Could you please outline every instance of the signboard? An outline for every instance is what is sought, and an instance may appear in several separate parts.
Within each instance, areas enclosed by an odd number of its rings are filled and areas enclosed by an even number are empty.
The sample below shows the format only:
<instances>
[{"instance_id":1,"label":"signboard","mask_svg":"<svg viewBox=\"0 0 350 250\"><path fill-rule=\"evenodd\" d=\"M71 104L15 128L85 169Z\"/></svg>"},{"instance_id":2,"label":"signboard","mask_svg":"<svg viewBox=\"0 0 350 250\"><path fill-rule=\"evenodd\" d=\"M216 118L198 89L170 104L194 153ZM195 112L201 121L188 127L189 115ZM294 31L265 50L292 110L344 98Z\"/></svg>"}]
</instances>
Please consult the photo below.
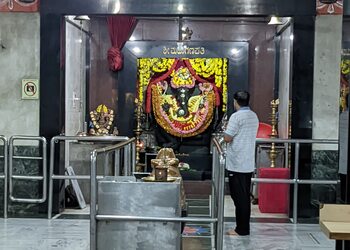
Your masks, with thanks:
<instances>
[{"instance_id":1,"label":"signboard","mask_svg":"<svg viewBox=\"0 0 350 250\"><path fill-rule=\"evenodd\" d=\"M37 79L23 79L22 82L22 99L39 99L39 80Z\"/></svg>"}]
</instances>

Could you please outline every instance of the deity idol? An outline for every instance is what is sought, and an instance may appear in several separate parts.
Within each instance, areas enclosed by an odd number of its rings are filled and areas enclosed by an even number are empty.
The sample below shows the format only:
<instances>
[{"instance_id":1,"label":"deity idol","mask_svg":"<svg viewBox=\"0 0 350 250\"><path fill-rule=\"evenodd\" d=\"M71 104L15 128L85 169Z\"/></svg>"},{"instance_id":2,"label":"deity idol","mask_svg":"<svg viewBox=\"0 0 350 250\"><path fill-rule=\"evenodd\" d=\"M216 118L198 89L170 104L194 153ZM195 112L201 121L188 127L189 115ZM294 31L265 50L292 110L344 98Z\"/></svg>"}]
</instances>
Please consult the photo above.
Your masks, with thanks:
<instances>
[{"instance_id":1,"label":"deity idol","mask_svg":"<svg viewBox=\"0 0 350 250\"><path fill-rule=\"evenodd\" d=\"M92 135L106 135L111 134L112 126L114 119L114 111L111 109L107 109L106 105L100 104L96 109L96 110L90 112L91 124L92 122L91 127L89 133ZM116 134L116 131L113 131L113 134Z\"/></svg>"}]
</instances>

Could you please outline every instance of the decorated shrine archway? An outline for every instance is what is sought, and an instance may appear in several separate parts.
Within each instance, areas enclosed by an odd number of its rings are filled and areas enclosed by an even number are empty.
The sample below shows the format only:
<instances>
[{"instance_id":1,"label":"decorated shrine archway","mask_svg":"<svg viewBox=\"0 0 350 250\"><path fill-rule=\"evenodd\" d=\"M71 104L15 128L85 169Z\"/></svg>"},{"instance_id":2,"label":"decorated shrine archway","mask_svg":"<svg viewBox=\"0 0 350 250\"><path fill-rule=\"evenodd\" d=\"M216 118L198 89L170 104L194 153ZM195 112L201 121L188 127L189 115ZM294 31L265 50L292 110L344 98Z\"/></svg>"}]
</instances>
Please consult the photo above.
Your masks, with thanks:
<instances>
[{"instance_id":1,"label":"decorated shrine archway","mask_svg":"<svg viewBox=\"0 0 350 250\"><path fill-rule=\"evenodd\" d=\"M145 103L145 112L149 114L152 112L158 124L168 133L177 137L190 137L198 135L207 129L213 120L215 110L221 109L224 113L226 111L227 97L227 74L228 60L225 58L196 58L192 59L180 58L141 58L138 63L139 67L138 72L139 79L137 88L139 100Z\"/></svg>"},{"instance_id":2,"label":"decorated shrine archway","mask_svg":"<svg viewBox=\"0 0 350 250\"><path fill-rule=\"evenodd\" d=\"M175 138L185 141L191 140L195 137L204 133L211 133L211 128L215 125L215 121L219 121L225 112L232 113L232 94L239 89L248 89L248 42L212 42L208 41L194 42L183 42L184 50L178 50L179 42L163 41L128 41L123 49L124 59L124 70L118 75L118 81L132 84L119 84L118 89L118 107L122 107L122 112L117 111L118 127L123 134L133 135L134 119L134 109L129 97L131 95L142 103L143 112L150 118L148 124L155 125L175 140ZM238 55L233 56L229 53L233 49L239 51Z\"/></svg>"}]
</instances>

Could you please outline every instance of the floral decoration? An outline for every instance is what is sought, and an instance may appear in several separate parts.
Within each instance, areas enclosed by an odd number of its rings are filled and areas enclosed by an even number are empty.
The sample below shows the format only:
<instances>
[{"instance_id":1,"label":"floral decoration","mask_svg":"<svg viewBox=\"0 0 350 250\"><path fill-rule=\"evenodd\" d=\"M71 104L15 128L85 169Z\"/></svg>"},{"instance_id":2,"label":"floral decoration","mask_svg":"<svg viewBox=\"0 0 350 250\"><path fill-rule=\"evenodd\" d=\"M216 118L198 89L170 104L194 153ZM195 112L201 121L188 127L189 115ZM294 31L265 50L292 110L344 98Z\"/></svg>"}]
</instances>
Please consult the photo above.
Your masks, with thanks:
<instances>
[{"instance_id":1,"label":"floral decoration","mask_svg":"<svg viewBox=\"0 0 350 250\"><path fill-rule=\"evenodd\" d=\"M215 96L211 87L203 88L201 95L192 96L189 100L189 114L186 116L179 116L176 110L180 109L175 97L171 95L167 95L163 93L164 87L159 84L152 86L152 101L155 117L158 124L168 133L178 137L191 137L199 134L205 131L210 124L213 117Z\"/></svg>"},{"instance_id":2,"label":"floral decoration","mask_svg":"<svg viewBox=\"0 0 350 250\"><path fill-rule=\"evenodd\" d=\"M205 131L211 123L214 115L214 107L221 106L223 111L226 112L227 96L228 59L223 58L200 58L188 59L150 58L142 58L138 60L138 99L146 104L145 112L149 113L153 108L153 113L158 124L170 134L179 137L189 137L197 135Z\"/></svg>"},{"instance_id":3,"label":"floral decoration","mask_svg":"<svg viewBox=\"0 0 350 250\"><path fill-rule=\"evenodd\" d=\"M188 68L184 67L181 66L179 69L173 71L171 75L172 77L171 82L171 86L176 89L180 87L193 88L195 84L195 79L191 74Z\"/></svg>"},{"instance_id":4,"label":"floral decoration","mask_svg":"<svg viewBox=\"0 0 350 250\"><path fill-rule=\"evenodd\" d=\"M345 75L348 75L350 72L350 59L342 59L341 62L341 73Z\"/></svg>"},{"instance_id":5,"label":"floral decoration","mask_svg":"<svg viewBox=\"0 0 350 250\"><path fill-rule=\"evenodd\" d=\"M142 58L138 60L138 74L139 78L138 91L138 96L140 101L143 102L144 98L144 93L150 81L150 80L155 73L159 73L164 72L169 70L174 63L175 59L171 58Z\"/></svg>"},{"instance_id":6,"label":"floral decoration","mask_svg":"<svg viewBox=\"0 0 350 250\"><path fill-rule=\"evenodd\" d=\"M342 58L341 63L341 69L340 96L340 112L343 112L347 110L348 108L348 99L349 91L350 71L350 59Z\"/></svg>"}]
</instances>

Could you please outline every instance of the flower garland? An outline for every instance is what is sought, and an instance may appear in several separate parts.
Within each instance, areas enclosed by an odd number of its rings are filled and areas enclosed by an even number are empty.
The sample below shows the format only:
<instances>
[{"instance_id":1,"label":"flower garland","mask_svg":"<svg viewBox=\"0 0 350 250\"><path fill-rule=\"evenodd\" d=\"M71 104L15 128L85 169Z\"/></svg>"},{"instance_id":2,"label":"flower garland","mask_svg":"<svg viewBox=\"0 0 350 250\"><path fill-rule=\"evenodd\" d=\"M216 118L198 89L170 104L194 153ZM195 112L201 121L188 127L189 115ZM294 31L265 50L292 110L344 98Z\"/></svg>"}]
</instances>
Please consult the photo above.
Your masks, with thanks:
<instances>
[{"instance_id":1,"label":"flower garland","mask_svg":"<svg viewBox=\"0 0 350 250\"><path fill-rule=\"evenodd\" d=\"M349 74L350 72L350 59L342 59L341 62L341 73L345 75Z\"/></svg>"},{"instance_id":2,"label":"flower garland","mask_svg":"<svg viewBox=\"0 0 350 250\"><path fill-rule=\"evenodd\" d=\"M227 84L228 64L228 60L225 58L196 58L194 59L189 59L190 62L192 67L196 72L198 75L207 78L214 76L215 78L215 83L216 87L222 90L223 105L222 108L223 112L226 112L227 104Z\"/></svg>"},{"instance_id":3,"label":"flower garland","mask_svg":"<svg viewBox=\"0 0 350 250\"><path fill-rule=\"evenodd\" d=\"M227 101L228 97L227 88L228 68L228 62L227 58L224 58L223 61L223 66L222 83L222 90L223 88L222 94L222 98L223 102L222 111L225 112L227 111Z\"/></svg>"},{"instance_id":4,"label":"flower garland","mask_svg":"<svg viewBox=\"0 0 350 250\"><path fill-rule=\"evenodd\" d=\"M342 59L341 62L341 74L340 95L340 112L343 112L347 110L348 108L348 97L350 90L349 92L349 87L350 67L350 59Z\"/></svg>"},{"instance_id":5,"label":"flower garland","mask_svg":"<svg viewBox=\"0 0 350 250\"><path fill-rule=\"evenodd\" d=\"M195 84L195 80L193 76L191 74L188 68L184 67L181 66L181 67L176 70L176 71L174 70L171 75L172 77L171 82L171 86L176 89L180 87L193 88Z\"/></svg>"},{"instance_id":6,"label":"flower garland","mask_svg":"<svg viewBox=\"0 0 350 250\"><path fill-rule=\"evenodd\" d=\"M216 73L217 69L217 67L218 59L221 60L218 58L197 58L193 59L189 59L190 62L193 68L194 70L195 68L196 73L201 76L207 78L214 75Z\"/></svg>"},{"instance_id":7,"label":"flower garland","mask_svg":"<svg viewBox=\"0 0 350 250\"><path fill-rule=\"evenodd\" d=\"M228 67L228 58L196 58L194 59L189 59L191 65L197 74L205 78L209 78L214 77L216 87L221 90L222 96L222 111L226 113L227 107L227 89ZM138 98L142 103L144 100L144 94L151 79L154 74L168 71L171 68L175 61L175 59L171 58L139 58L138 61L138 88L137 90ZM176 72L174 71L172 75ZM172 84L175 82L173 80Z\"/></svg>"},{"instance_id":8,"label":"flower garland","mask_svg":"<svg viewBox=\"0 0 350 250\"><path fill-rule=\"evenodd\" d=\"M164 72L169 70L173 64L175 60L176 59L170 58L141 58L139 59L138 60L138 77L139 81L138 86L138 97L141 102L143 102L144 98L144 92L148 85L154 73L159 73Z\"/></svg>"},{"instance_id":9,"label":"flower garland","mask_svg":"<svg viewBox=\"0 0 350 250\"><path fill-rule=\"evenodd\" d=\"M164 104L170 105L171 97L161 94L161 87L155 84L152 88L152 101L154 113L158 124L166 131L170 134L179 137L191 137L199 134L205 131L210 124L213 118L214 107L215 99L215 95L210 87L201 85L203 89L202 94L198 96L201 105L200 107L195 103L189 105L189 109L195 109L196 112L190 112L190 117L184 118L176 118L172 112L166 112L163 108ZM176 101L174 105L176 106Z\"/></svg>"}]
</instances>

